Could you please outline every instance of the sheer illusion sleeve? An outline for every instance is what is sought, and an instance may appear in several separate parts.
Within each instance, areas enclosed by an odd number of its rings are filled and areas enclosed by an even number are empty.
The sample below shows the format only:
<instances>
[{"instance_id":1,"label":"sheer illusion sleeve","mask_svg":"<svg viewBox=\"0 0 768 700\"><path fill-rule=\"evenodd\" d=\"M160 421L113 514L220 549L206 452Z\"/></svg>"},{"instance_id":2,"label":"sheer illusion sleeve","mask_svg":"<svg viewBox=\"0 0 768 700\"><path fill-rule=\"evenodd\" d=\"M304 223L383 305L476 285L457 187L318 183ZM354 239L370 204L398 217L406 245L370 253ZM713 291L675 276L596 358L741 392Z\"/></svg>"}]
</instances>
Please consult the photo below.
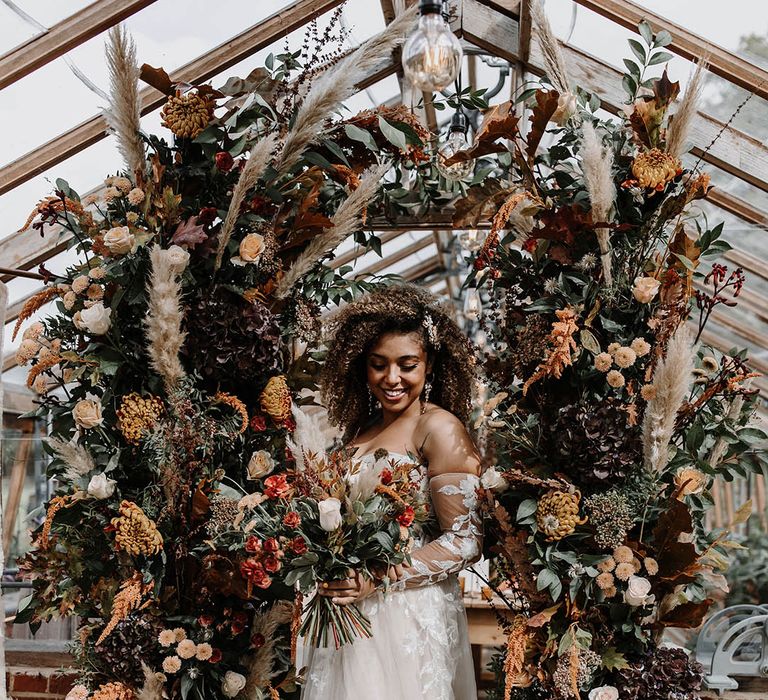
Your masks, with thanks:
<instances>
[{"instance_id":1,"label":"sheer illusion sleeve","mask_svg":"<svg viewBox=\"0 0 768 700\"><path fill-rule=\"evenodd\" d=\"M395 590L424 586L439 582L481 558L482 524L478 511L477 494L480 479L474 474L459 472L448 472L433 476L429 481L431 501L442 534L434 540L413 550L411 554L412 565L405 570L404 576L391 586Z\"/></svg>"}]
</instances>

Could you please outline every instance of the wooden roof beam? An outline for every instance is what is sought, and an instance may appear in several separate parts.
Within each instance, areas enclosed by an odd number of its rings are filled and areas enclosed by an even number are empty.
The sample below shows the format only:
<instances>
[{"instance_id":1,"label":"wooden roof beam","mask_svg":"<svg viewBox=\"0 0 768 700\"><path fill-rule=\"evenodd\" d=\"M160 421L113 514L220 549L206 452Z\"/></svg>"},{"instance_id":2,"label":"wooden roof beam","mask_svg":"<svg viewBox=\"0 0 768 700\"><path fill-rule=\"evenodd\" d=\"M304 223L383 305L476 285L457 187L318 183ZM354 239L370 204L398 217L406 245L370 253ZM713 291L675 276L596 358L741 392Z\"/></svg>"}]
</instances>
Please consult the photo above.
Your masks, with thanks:
<instances>
[{"instance_id":1,"label":"wooden roof beam","mask_svg":"<svg viewBox=\"0 0 768 700\"><path fill-rule=\"evenodd\" d=\"M281 10L170 74L173 80L194 83L203 82L277 41L315 17L339 5L344 0L299 0ZM104 116L97 115L15 160L0 170L0 195L27 181L105 137L107 126ZM140 91L141 113L146 114L161 106L166 96L150 86Z\"/></svg>"},{"instance_id":2,"label":"wooden roof beam","mask_svg":"<svg viewBox=\"0 0 768 700\"><path fill-rule=\"evenodd\" d=\"M600 15L636 33L638 24L645 19L655 31L666 30L672 35L672 42L667 48L685 59L696 61L706 58L711 72L744 89L763 98L768 100L768 71L671 21L628 0L574 0L579 4Z\"/></svg>"},{"instance_id":3,"label":"wooden roof beam","mask_svg":"<svg viewBox=\"0 0 768 700\"><path fill-rule=\"evenodd\" d=\"M137 12L152 4L156 0L96 0L38 35L0 56L0 89L7 87L20 79L115 25Z\"/></svg>"},{"instance_id":4,"label":"wooden roof beam","mask_svg":"<svg viewBox=\"0 0 768 700\"><path fill-rule=\"evenodd\" d=\"M430 235L425 237L412 243L389 255L385 255L379 260L354 275L354 279L376 275L392 265L403 260L412 255L434 244L434 240Z\"/></svg>"}]
</instances>

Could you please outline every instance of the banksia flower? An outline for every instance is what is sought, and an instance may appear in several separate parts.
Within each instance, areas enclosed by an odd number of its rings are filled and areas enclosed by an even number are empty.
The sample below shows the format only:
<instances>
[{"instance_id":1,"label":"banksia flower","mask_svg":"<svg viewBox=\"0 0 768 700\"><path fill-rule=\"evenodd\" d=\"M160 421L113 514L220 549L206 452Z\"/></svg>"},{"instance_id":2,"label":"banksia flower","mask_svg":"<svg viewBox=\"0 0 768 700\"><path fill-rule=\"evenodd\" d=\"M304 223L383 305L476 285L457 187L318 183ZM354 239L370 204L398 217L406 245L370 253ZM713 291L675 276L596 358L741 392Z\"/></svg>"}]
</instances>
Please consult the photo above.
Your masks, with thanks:
<instances>
[{"instance_id":1,"label":"banksia flower","mask_svg":"<svg viewBox=\"0 0 768 700\"><path fill-rule=\"evenodd\" d=\"M247 409L244 403L234 395L219 391L216 394L213 399L213 403L221 403L225 404L240 414L241 422L239 433L243 433L248 428L249 420Z\"/></svg>"},{"instance_id":2,"label":"banksia flower","mask_svg":"<svg viewBox=\"0 0 768 700\"><path fill-rule=\"evenodd\" d=\"M134 692L127 686L119 682L111 682L101 685L96 689L91 697L91 700L134 700L135 696Z\"/></svg>"},{"instance_id":3,"label":"banksia flower","mask_svg":"<svg viewBox=\"0 0 768 700\"><path fill-rule=\"evenodd\" d=\"M547 537L548 541L560 540L573 532L577 526L586 523L586 518L579 518L578 513L581 496L578 491L572 494L562 491L552 490L545 494L539 501L536 513L536 520L538 527Z\"/></svg>"},{"instance_id":4,"label":"banksia flower","mask_svg":"<svg viewBox=\"0 0 768 700\"><path fill-rule=\"evenodd\" d=\"M680 174L682 166L680 160L659 149L655 148L638 155L632 165L632 173L640 186L650 190L662 191L670 181Z\"/></svg>"},{"instance_id":5,"label":"banksia flower","mask_svg":"<svg viewBox=\"0 0 768 700\"><path fill-rule=\"evenodd\" d=\"M139 506L127 500L122 500L120 507L120 516L112 519L111 523L116 529L115 545L117 549L125 551L134 556L144 555L149 556L159 553L163 547L163 540L154 522L148 518Z\"/></svg>"},{"instance_id":6,"label":"banksia flower","mask_svg":"<svg viewBox=\"0 0 768 700\"><path fill-rule=\"evenodd\" d=\"M207 126L213 114L213 102L198 93L191 92L184 95L179 94L169 97L161 112L162 125L170 129L177 137L194 139Z\"/></svg>"},{"instance_id":7,"label":"banksia flower","mask_svg":"<svg viewBox=\"0 0 768 700\"><path fill-rule=\"evenodd\" d=\"M284 423L291 415L291 397L285 377L281 375L270 378L260 397L260 404L262 411L270 416L277 423Z\"/></svg>"},{"instance_id":8,"label":"banksia flower","mask_svg":"<svg viewBox=\"0 0 768 700\"><path fill-rule=\"evenodd\" d=\"M118 427L126 440L130 443L136 445L143 438L145 433L151 430L157 420L162 414L164 410L163 405L159 398L150 395L148 398L141 397L138 393L133 392L123 397L120 407L117 411Z\"/></svg>"}]
</instances>

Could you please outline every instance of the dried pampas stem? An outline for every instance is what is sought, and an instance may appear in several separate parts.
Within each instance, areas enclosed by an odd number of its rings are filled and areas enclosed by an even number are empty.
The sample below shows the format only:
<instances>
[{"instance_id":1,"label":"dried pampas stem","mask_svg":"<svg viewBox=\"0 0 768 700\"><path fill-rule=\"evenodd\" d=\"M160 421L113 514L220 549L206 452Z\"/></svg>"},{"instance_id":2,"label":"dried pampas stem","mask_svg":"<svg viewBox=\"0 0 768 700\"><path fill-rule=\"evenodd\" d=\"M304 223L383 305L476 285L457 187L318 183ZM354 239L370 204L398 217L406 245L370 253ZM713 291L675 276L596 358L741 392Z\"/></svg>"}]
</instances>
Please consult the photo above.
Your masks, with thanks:
<instances>
[{"instance_id":1,"label":"dried pampas stem","mask_svg":"<svg viewBox=\"0 0 768 700\"><path fill-rule=\"evenodd\" d=\"M568 75L564 58L558 40L555 36L540 0L531 0L531 16L538 30L535 35L542 52L546 73L552 84L561 94L569 92L570 79Z\"/></svg>"},{"instance_id":2,"label":"dried pampas stem","mask_svg":"<svg viewBox=\"0 0 768 700\"><path fill-rule=\"evenodd\" d=\"M186 336L182 329L183 315L181 301L181 287L178 281L178 272L166 251L155 244L150 251L152 270L148 287L148 313L145 322L148 344L148 351L152 367L163 378L168 394L185 375L179 358L179 352Z\"/></svg>"},{"instance_id":3,"label":"dried pampas stem","mask_svg":"<svg viewBox=\"0 0 768 700\"><path fill-rule=\"evenodd\" d=\"M220 232L214 270L220 269L223 256L233 232L243 202L248 191L254 187L266 168L272 156L277 140L277 135L273 133L264 137L254 145L233 192L229 207Z\"/></svg>"},{"instance_id":4,"label":"dried pampas stem","mask_svg":"<svg viewBox=\"0 0 768 700\"><path fill-rule=\"evenodd\" d=\"M612 149L604 147L593 125L586 121L582 128L582 172L591 203L593 222L607 222L616 197L616 190L613 177L614 156ZM600 250L604 281L607 286L612 285L611 252L609 236L610 230L605 227L600 227L595 230Z\"/></svg>"},{"instance_id":5,"label":"dried pampas stem","mask_svg":"<svg viewBox=\"0 0 768 700\"><path fill-rule=\"evenodd\" d=\"M276 165L278 172L284 173L296 163L302 151L324 135L323 124L342 103L356 92L356 86L386 59L390 58L394 49L404 41L415 21L417 9L415 4L399 16L382 32L369 39L327 71L313 84L298 110L293 127L286 137Z\"/></svg>"},{"instance_id":6,"label":"dried pampas stem","mask_svg":"<svg viewBox=\"0 0 768 700\"><path fill-rule=\"evenodd\" d=\"M692 384L695 364L695 347L692 342L691 334L686 325L681 324L669 342L665 357L656 368L653 379L655 395L647 404L643 421L642 431L645 466L650 473L658 473L663 470L669 460L668 449L674 430L677 415Z\"/></svg>"},{"instance_id":7,"label":"dried pampas stem","mask_svg":"<svg viewBox=\"0 0 768 700\"><path fill-rule=\"evenodd\" d=\"M104 111L104 115L111 130L116 134L118 148L126 164L128 171L132 174L144 168L145 156L143 144L139 135L140 129L140 107L138 86L140 71L136 58L136 48L135 43L122 25L117 25L109 31L105 52L110 76L110 94L109 105Z\"/></svg>"},{"instance_id":8,"label":"dried pampas stem","mask_svg":"<svg viewBox=\"0 0 768 700\"><path fill-rule=\"evenodd\" d=\"M165 679L165 674L154 671L142 661L141 665L145 680L143 686L136 694L136 700L163 700L163 695Z\"/></svg>"},{"instance_id":9,"label":"dried pampas stem","mask_svg":"<svg viewBox=\"0 0 768 700\"><path fill-rule=\"evenodd\" d=\"M278 627L291 621L293 607L290 601L279 601L263 612L255 614L252 627L252 635L261 634L265 640L263 645L252 656L248 662L247 681L244 691L244 695L247 700L259 700L261 696L261 691L267 687L272 674L277 638L276 634Z\"/></svg>"},{"instance_id":10,"label":"dried pampas stem","mask_svg":"<svg viewBox=\"0 0 768 700\"><path fill-rule=\"evenodd\" d=\"M46 442L54 452L66 465L66 470L60 477L71 482L83 477L96 468L93 458L86 448L76 443L67 441L54 437L46 438Z\"/></svg>"},{"instance_id":11,"label":"dried pampas stem","mask_svg":"<svg viewBox=\"0 0 768 700\"><path fill-rule=\"evenodd\" d=\"M708 67L708 61L704 58L699 61L686 89L685 95L671 121L667 135L667 150L670 155L678 158L682 156L688 139L693 118L697 113L700 100L704 86L704 75Z\"/></svg>"},{"instance_id":12,"label":"dried pampas stem","mask_svg":"<svg viewBox=\"0 0 768 700\"><path fill-rule=\"evenodd\" d=\"M358 187L347 196L331 219L332 226L313 238L305 250L296 260L279 283L275 293L277 298L283 298L287 296L295 284L327 253L335 248L353 232L361 227L361 215L378 190L382 178L391 167L388 162L368 171L362 175Z\"/></svg>"}]
</instances>

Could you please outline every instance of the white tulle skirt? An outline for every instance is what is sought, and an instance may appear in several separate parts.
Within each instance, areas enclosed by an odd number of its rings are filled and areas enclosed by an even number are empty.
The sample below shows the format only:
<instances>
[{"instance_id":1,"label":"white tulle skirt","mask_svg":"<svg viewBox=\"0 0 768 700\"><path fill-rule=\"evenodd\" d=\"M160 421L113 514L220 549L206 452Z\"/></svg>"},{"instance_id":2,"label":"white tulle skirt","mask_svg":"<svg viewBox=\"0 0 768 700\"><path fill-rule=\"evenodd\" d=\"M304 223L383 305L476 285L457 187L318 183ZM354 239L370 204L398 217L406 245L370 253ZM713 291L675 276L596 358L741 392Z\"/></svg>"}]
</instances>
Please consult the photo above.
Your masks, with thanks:
<instances>
[{"instance_id":1,"label":"white tulle skirt","mask_svg":"<svg viewBox=\"0 0 768 700\"><path fill-rule=\"evenodd\" d=\"M301 700L476 700L477 694L466 616L456 575L442 582L399 592L380 593L362 601L358 607L370 617L373 631L372 638L356 640L340 649L303 647L299 667L307 665Z\"/></svg>"}]
</instances>

